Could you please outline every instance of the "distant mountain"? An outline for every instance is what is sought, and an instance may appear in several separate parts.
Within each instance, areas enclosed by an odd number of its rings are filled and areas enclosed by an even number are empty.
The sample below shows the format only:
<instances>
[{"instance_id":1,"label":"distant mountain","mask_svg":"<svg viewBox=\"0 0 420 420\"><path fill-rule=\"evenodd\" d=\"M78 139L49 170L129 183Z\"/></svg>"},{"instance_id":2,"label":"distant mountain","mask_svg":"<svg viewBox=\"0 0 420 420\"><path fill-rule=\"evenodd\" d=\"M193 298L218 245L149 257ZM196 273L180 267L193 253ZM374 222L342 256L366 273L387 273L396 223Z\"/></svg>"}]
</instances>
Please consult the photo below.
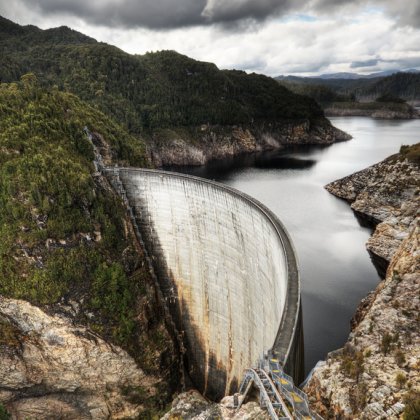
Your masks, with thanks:
<instances>
[{"instance_id":1,"label":"distant mountain","mask_svg":"<svg viewBox=\"0 0 420 420\"><path fill-rule=\"evenodd\" d=\"M352 79L352 80L356 79L365 78L366 76L355 73L345 72L338 72L340 73L324 74L318 76L318 78L323 79Z\"/></svg>"},{"instance_id":2,"label":"distant mountain","mask_svg":"<svg viewBox=\"0 0 420 420\"><path fill-rule=\"evenodd\" d=\"M318 76L309 77L309 79L320 79L327 80L331 79L346 80L369 79L385 77L401 72L406 73L420 73L420 70L415 69L411 69L403 70L394 69L380 72L377 72L365 75L356 73L346 72L330 73L326 74L322 74ZM293 76L285 76L281 75L276 77L277 80L292 80L296 78L301 80L301 77Z\"/></svg>"},{"instance_id":3,"label":"distant mountain","mask_svg":"<svg viewBox=\"0 0 420 420\"><path fill-rule=\"evenodd\" d=\"M373 73L366 75L355 73L342 72L330 74L324 74L319 76L319 78L324 79L349 79L353 80L358 79L368 79L388 76L396 73L400 70L389 70L387 71Z\"/></svg>"}]
</instances>

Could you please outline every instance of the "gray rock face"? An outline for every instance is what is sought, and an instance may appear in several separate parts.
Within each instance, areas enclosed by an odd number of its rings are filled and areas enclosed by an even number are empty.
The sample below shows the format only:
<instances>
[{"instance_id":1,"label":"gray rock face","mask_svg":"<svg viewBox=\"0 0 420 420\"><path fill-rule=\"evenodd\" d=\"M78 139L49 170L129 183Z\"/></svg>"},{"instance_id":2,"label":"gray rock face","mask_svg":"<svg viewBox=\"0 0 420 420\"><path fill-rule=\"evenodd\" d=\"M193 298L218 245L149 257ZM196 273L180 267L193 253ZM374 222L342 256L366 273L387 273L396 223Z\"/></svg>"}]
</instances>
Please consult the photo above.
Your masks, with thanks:
<instances>
[{"instance_id":1,"label":"gray rock face","mask_svg":"<svg viewBox=\"0 0 420 420\"><path fill-rule=\"evenodd\" d=\"M367 249L371 252L389 263L392 257L402 242L408 235L408 231L414 226L420 205L420 199L418 193L418 188L420 181L420 174L418 166L406 160L401 160L393 157L354 174L328 184L325 188L331 193L350 202L352 209L363 217L378 225L374 233L367 243Z\"/></svg>"},{"instance_id":2,"label":"gray rock face","mask_svg":"<svg viewBox=\"0 0 420 420\"><path fill-rule=\"evenodd\" d=\"M288 144L331 144L337 141L348 140L352 137L329 124L327 120L322 119L319 123L311 123L305 120L298 122L256 124L248 127L242 126L216 126L204 125L188 132L179 130L167 131L163 133L156 133L148 142L151 160L155 166L160 167L167 165L202 165L210 160L231 157L239 154L276 149Z\"/></svg>"},{"instance_id":3,"label":"gray rock face","mask_svg":"<svg viewBox=\"0 0 420 420\"><path fill-rule=\"evenodd\" d=\"M148 389L151 395L155 392L154 387L155 380L145 375L136 365L133 359L120 348L110 345L84 328L73 326L69 320L56 316L51 316L27 302L0 297L0 399L15 419L51 419L55 418L78 419L135 418L141 411L141 406L132 403L124 395L124 388L140 387Z\"/></svg>"},{"instance_id":4,"label":"gray rock face","mask_svg":"<svg viewBox=\"0 0 420 420\"><path fill-rule=\"evenodd\" d=\"M404 409L405 397L420 390L420 377L418 371L420 356L420 336L418 318L420 303L420 265L418 199L419 167L399 157L394 157L360 172L332 183L326 187L330 192L351 202L354 210L380 223L367 244L367 248L390 263L385 278L371 294L363 301L353 319L351 334L342 352L337 352L328 359L326 364L317 367L305 390L309 396L313 409L326 418L365 419L399 419Z\"/></svg>"},{"instance_id":5,"label":"gray rock face","mask_svg":"<svg viewBox=\"0 0 420 420\"><path fill-rule=\"evenodd\" d=\"M171 409L161 420L206 420L210 419L225 420L269 420L270 418L267 411L263 410L256 402L250 402L243 405L237 412L233 407L232 403L233 397L225 397L220 404L211 403L206 400L197 391L190 391L181 394L174 400Z\"/></svg>"}]
</instances>

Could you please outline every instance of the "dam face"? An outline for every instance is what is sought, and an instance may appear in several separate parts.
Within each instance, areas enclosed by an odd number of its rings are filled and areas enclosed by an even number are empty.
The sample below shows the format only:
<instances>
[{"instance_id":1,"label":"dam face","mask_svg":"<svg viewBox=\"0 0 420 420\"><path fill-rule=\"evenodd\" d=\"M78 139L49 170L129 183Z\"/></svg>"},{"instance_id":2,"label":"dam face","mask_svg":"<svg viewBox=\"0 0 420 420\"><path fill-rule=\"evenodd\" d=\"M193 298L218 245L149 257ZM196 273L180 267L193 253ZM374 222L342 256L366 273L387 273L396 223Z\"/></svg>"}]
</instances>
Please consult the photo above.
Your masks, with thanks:
<instances>
[{"instance_id":1,"label":"dam face","mask_svg":"<svg viewBox=\"0 0 420 420\"><path fill-rule=\"evenodd\" d=\"M299 281L294 253L286 232L276 217L257 201L231 188L199 178L167 172L140 169L118 168L104 171L116 189L123 189L134 214L136 223L152 261L164 297L177 326L183 337L187 351L186 363L191 380L200 392L215 400L236 391L245 369L256 364L265 351L272 349L292 375L299 366L300 306Z\"/></svg>"}]
</instances>

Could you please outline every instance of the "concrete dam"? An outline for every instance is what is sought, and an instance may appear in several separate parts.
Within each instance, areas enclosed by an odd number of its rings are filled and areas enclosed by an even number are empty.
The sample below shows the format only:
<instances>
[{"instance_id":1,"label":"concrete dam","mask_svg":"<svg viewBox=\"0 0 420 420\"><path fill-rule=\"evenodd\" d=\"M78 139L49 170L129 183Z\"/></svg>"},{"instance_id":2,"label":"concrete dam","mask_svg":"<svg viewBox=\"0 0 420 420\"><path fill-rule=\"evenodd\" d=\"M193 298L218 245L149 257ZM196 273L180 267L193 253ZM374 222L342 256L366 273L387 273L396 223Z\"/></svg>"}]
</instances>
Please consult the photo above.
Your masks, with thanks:
<instances>
[{"instance_id":1,"label":"concrete dam","mask_svg":"<svg viewBox=\"0 0 420 420\"><path fill-rule=\"evenodd\" d=\"M200 392L214 400L236 391L246 369L255 365L265 352L271 349L296 381L300 380L303 367L303 358L299 275L294 251L284 226L268 209L254 199L227 186L192 176L154 170L127 168L106 168L104 172L113 185L124 197L131 210L139 233L149 255L162 293L179 332L183 335L186 357L185 364L190 378Z\"/></svg>"}]
</instances>

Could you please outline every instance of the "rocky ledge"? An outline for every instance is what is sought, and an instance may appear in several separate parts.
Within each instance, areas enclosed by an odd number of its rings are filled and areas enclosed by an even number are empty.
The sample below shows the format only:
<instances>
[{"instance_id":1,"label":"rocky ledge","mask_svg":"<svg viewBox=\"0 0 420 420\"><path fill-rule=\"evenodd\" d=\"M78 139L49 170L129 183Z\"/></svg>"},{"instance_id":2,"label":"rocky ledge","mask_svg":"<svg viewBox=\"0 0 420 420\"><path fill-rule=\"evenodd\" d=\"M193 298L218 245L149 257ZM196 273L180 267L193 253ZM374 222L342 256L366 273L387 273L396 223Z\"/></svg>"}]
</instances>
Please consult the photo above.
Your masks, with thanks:
<instances>
[{"instance_id":1,"label":"rocky ledge","mask_svg":"<svg viewBox=\"0 0 420 420\"><path fill-rule=\"evenodd\" d=\"M171 410L160 420L203 420L207 419L230 420L269 420L270 418L267 411L261 409L257 402L250 402L243 404L239 410L233 409L233 396L225 397L219 404L210 402L207 400L196 391L192 390L181 394L173 401Z\"/></svg>"},{"instance_id":2,"label":"rocky ledge","mask_svg":"<svg viewBox=\"0 0 420 420\"><path fill-rule=\"evenodd\" d=\"M418 164L405 158L405 154L399 154L367 169L332 183L325 187L332 193L351 202L352 208L360 215L378 224L367 245L369 250L389 264L385 278L361 303L352 321L352 330L347 343L343 348L329 354L327 361L318 364L305 390L309 395L313 410L327 418L364 419L397 419L404 413L405 418L419 418L420 394L420 377L419 373L420 347L419 320L420 298L419 219L418 215L420 170Z\"/></svg>"},{"instance_id":3,"label":"rocky ledge","mask_svg":"<svg viewBox=\"0 0 420 420\"><path fill-rule=\"evenodd\" d=\"M56 315L52 316L27 302L0 297L0 409L2 404L15 419L51 419L55 418L78 419L138 418L144 407L132 396L141 389L152 397L156 392L157 379L149 376L139 369L133 359L121 348L109 344L83 327L74 326L70 320Z\"/></svg>"},{"instance_id":4,"label":"rocky ledge","mask_svg":"<svg viewBox=\"0 0 420 420\"><path fill-rule=\"evenodd\" d=\"M277 149L285 145L296 144L331 144L335 142L348 140L352 137L333 126L325 119L320 119L312 122L308 120L271 123L263 123L246 126L218 126L204 125L191 129L182 129L160 130L153 133L150 137L146 139L152 163L157 167L176 165L202 165L211 160L227 158L240 154Z\"/></svg>"},{"instance_id":5,"label":"rocky ledge","mask_svg":"<svg viewBox=\"0 0 420 420\"><path fill-rule=\"evenodd\" d=\"M415 225L419 206L419 168L418 164L405 158L401 155L395 155L364 170L329 184L325 187L328 191L336 196L344 199L351 203L351 207L359 217L377 227L367 243L367 247L378 267L385 274L386 268L396 251Z\"/></svg>"}]
</instances>

